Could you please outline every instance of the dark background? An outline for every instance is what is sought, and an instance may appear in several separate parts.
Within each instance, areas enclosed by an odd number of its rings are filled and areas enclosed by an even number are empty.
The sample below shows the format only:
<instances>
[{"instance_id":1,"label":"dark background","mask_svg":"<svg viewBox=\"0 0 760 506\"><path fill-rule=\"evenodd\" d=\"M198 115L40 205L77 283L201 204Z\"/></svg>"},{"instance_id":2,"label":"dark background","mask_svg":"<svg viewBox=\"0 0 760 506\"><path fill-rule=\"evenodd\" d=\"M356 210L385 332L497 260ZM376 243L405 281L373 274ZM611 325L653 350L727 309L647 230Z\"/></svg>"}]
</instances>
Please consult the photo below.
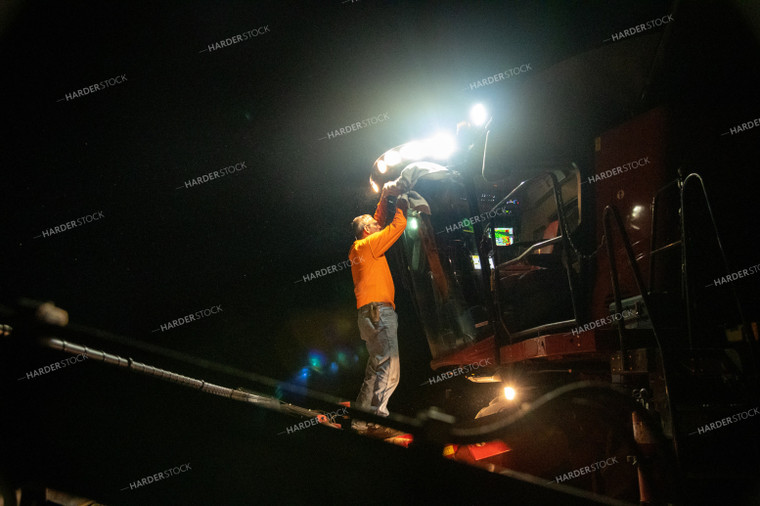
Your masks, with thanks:
<instances>
[{"instance_id":1,"label":"dark background","mask_svg":"<svg viewBox=\"0 0 760 506\"><path fill-rule=\"evenodd\" d=\"M528 62L537 73L566 58L602 46L611 34L673 11L669 1L592 2L376 2L328 2L153 2L149 4L86 2L7 2L2 13L2 201L0 290L7 301L18 295L52 301L69 311L72 321L105 329L148 343L353 399L360 385L367 354L356 327L352 281L347 270L304 283L302 276L345 260L352 240L349 225L354 216L373 211L376 201L367 181L373 161L387 149L442 128L452 131L473 103L507 104L522 76L469 92L467 84ZM720 140L721 161L702 157L732 265L739 269L760 262L755 248L757 160L747 155L758 143L755 131ZM720 85L731 107L722 107L722 122L706 117L716 139L731 126L759 117L753 69L743 63L744 54L703 51L733 31L733 20L704 19L704 32L693 33L692 72L705 57L704 78L680 77L682 60L674 60L665 76L672 88L703 90ZM403 378L389 408L409 415L425 401L430 354L407 293L396 283ZM165 332L151 332L163 323L220 303L224 312ZM184 181L245 160L247 170L191 188L178 189ZM105 219L46 238L35 238L43 230L100 210ZM71 101L58 101L67 93L125 73L127 82ZM386 112L391 120L329 140L326 132ZM212 52L201 52L210 44L265 25L271 32ZM756 315L757 280L739 282ZM730 71L714 65L731 60Z\"/></svg>"}]
</instances>

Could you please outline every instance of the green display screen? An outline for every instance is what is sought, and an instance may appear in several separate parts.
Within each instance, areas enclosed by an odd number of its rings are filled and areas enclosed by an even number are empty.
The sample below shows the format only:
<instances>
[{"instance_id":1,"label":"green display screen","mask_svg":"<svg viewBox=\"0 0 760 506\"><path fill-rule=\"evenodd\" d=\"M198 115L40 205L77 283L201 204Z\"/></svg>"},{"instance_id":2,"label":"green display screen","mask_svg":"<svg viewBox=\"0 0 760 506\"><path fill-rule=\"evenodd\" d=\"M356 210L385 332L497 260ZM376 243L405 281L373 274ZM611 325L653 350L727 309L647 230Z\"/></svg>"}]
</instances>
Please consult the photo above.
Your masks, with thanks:
<instances>
[{"instance_id":1,"label":"green display screen","mask_svg":"<svg viewBox=\"0 0 760 506\"><path fill-rule=\"evenodd\" d=\"M494 229L496 242L496 246L508 246L514 243L513 239L514 235L512 227L498 227Z\"/></svg>"}]
</instances>

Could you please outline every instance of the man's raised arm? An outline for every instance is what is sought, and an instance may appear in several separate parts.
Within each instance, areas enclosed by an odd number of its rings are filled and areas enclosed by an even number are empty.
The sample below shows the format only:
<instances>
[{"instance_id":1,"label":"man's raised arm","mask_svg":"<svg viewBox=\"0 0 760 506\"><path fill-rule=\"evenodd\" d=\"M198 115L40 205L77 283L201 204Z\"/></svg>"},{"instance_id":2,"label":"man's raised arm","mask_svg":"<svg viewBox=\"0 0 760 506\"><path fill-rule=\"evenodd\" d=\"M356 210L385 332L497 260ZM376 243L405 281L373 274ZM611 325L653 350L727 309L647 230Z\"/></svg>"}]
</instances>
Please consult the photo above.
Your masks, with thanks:
<instances>
[{"instance_id":1,"label":"man's raised arm","mask_svg":"<svg viewBox=\"0 0 760 506\"><path fill-rule=\"evenodd\" d=\"M387 225L386 221L388 213L387 211L388 205L388 197L396 197L402 193L402 189L395 181L385 183L382 189L380 198L375 213L373 217L381 227L385 227Z\"/></svg>"},{"instance_id":2,"label":"man's raised arm","mask_svg":"<svg viewBox=\"0 0 760 506\"><path fill-rule=\"evenodd\" d=\"M397 206L394 218L390 225L384 228L380 231L368 237L371 254L376 258L384 254L396 241L402 234L406 226L407 222L405 214L408 204L404 199Z\"/></svg>"}]
</instances>

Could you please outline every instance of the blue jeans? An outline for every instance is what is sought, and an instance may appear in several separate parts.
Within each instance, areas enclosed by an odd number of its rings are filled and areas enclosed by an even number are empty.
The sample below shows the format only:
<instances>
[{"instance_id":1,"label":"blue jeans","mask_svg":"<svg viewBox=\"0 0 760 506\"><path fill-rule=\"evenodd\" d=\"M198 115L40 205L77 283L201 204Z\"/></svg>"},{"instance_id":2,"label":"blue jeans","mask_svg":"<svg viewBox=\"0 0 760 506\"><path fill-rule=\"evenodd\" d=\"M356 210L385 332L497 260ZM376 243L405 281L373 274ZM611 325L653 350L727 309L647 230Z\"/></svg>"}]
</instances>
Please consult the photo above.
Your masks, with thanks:
<instances>
[{"instance_id":1,"label":"blue jeans","mask_svg":"<svg viewBox=\"0 0 760 506\"><path fill-rule=\"evenodd\" d=\"M373 412L380 416L388 416L387 404L400 379L400 365L397 335L397 316L392 306L380 306L379 311L379 323L373 324L370 318L369 308L365 306L359 310L358 319L358 325L361 337L365 341L369 355L364 381L357 399L357 405Z\"/></svg>"}]
</instances>

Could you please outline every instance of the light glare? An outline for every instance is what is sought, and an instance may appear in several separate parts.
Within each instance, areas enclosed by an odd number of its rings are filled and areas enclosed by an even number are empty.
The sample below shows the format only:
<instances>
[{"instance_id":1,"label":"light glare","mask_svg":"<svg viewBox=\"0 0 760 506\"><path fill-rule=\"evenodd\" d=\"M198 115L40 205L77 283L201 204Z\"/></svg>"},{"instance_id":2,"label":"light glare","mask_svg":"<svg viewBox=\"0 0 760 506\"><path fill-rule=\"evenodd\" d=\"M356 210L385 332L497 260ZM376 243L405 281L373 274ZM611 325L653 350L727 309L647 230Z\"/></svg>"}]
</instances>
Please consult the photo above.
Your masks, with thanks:
<instances>
[{"instance_id":1,"label":"light glare","mask_svg":"<svg viewBox=\"0 0 760 506\"><path fill-rule=\"evenodd\" d=\"M387 171L387 165L385 161L383 160L378 160L377 164L377 168L380 173L383 174Z\"/></svg>"},{"instance_id":2,"label":"light glare","mask_svg":"<svg viewBox=\"0 0 760 506\"><path fill-rule=\"evenodd\" d=\"M393 150L388 151L384 157L384 160L388 167L393 167L401 162L401 155L397 151Z\"/></svg>"},{"instance_id":3,"label":"light glare","mask_svg":"<svg viewBox=\"0 0 760 506\"><path fill-rule=\"evenodd\" d=\"M512 401L510 400L514 400L516 396L516 392L514 388L510 386L508 386L504 388L504 394L506 399Z\"/></svg>"},{"instance_id":4,"label":"light glare","mask_svg":"<svg viewBox=\"0 0 760 506\"><path fill-rule=\"evenodd\" d=\"M416 141L413 141L408 143L401 147L400 153L403 158L407 160L416 160L422 158L422 146L420 142Z\"/></svg>"},{"instance_id":5,"label":"light glare","mask_svg":"<svg viewBox=\"0 0 760 506\"><path fill-rule=\"evenodd\" d=\"M470 113L470 119L472 124L476 126L481 126L485 124L488 118L488 113L486 109L482 104L478 103L471 108Z\"/></svg>"},{"instance_id":6,"label":"light glare","mask_svg":"<svg viewBox=\"0 0 760 506\"><path fill-rule=\"evenodd\" d=\"M445 132L442 132L437 134L426 142L427 146L427 153L434 158L439 159L448 159L451 154L456 150L456 142L453 136Z\"/></svg>"}]
</instances>

